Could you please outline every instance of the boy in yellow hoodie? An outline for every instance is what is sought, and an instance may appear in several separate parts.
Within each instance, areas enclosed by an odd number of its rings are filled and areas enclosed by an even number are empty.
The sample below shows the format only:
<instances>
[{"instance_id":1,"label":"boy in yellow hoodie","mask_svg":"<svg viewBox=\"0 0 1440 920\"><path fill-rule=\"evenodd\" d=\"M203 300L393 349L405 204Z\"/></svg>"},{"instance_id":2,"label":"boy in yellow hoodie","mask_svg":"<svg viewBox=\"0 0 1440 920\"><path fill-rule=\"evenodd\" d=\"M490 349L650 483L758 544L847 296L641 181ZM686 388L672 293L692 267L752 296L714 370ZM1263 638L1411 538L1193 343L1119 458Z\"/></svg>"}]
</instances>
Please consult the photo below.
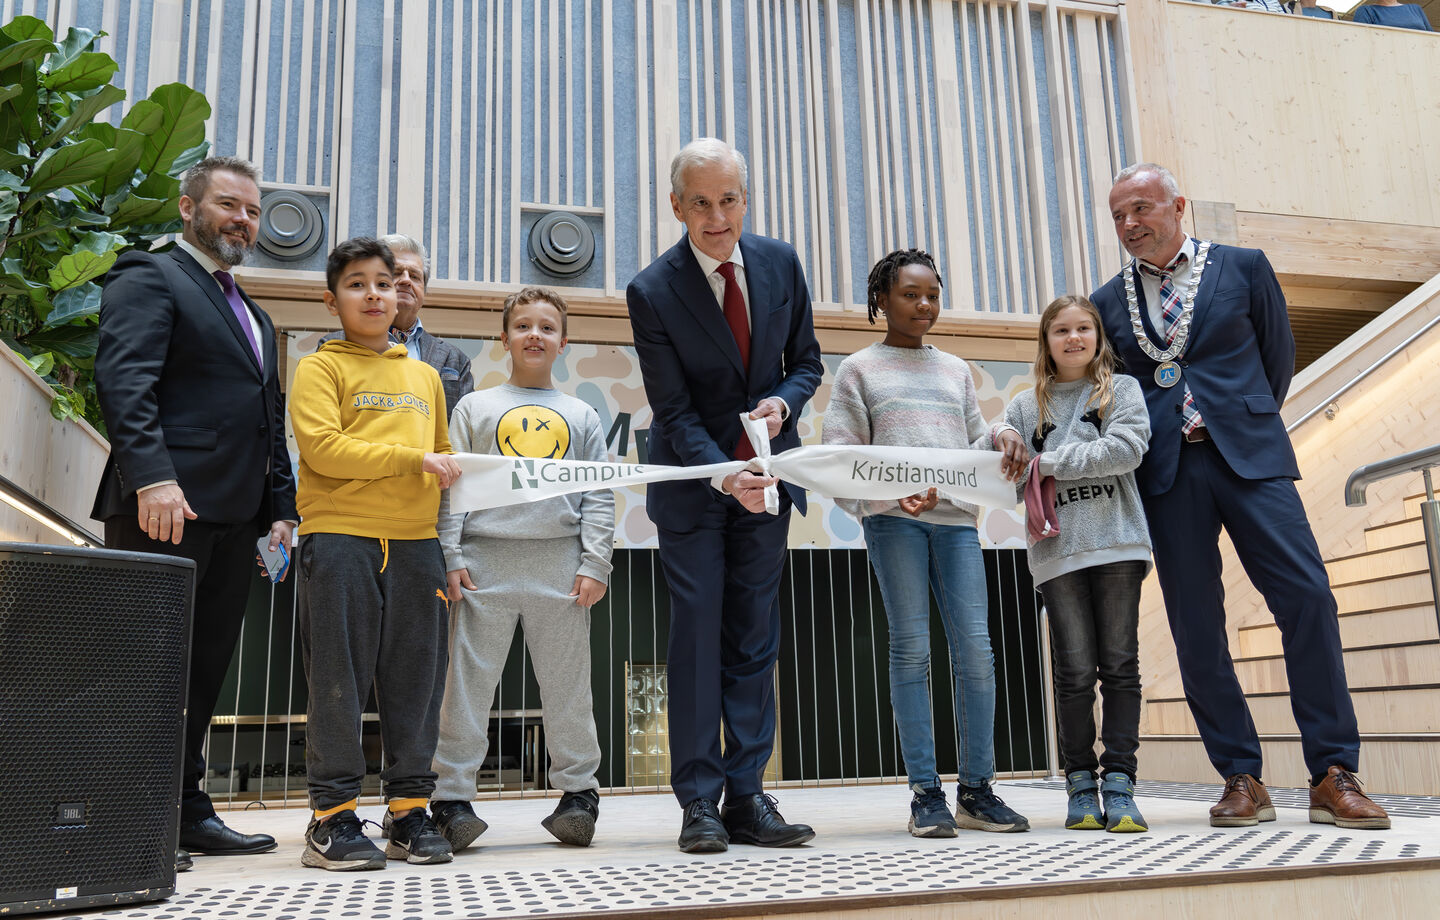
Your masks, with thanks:
<instances>
[{"instance_id":1,"label":"boy in yellow hoodie","mask_svg":"<svg viewBox=\"0 0 1440 920\"><path fill-rule=\"evenodd\" d=\"M307 829L302 864L332 870L383 869L387 857L422 863L449 862L452 852L425 809L437 775L429 768L437 741L439 709L445 682L448 623L445 564L435 529L441 491L460 475L448 439L444 394L437 372L389 342L388 331L396 312L394 256L380 240L358 237L340 244L327 258L325 305L340 321L344 334L298 362L290 395L290 416L300 455L297 504L300 514L298 613L308 686L307 773L313 817ZM387 765L380 777L393 823L384 853L366 838L355 812L366 768L361 739L361 711L373 683Z\"/></svg>"}]
</instances>

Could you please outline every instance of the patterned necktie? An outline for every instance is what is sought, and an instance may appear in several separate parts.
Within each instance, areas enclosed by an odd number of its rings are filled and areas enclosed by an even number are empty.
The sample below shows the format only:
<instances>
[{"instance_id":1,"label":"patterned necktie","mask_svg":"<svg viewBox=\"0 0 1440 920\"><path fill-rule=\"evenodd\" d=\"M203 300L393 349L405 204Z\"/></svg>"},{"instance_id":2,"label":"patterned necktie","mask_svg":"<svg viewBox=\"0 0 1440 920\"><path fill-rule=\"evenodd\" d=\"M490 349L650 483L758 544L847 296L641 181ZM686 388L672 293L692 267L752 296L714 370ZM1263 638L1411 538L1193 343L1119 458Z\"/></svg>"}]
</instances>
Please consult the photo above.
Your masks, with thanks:
<instances>
[{"instance_id":1,"label":"patterned necktie","mask_svg":"<svg viewBox=\"0 0 1440 920\"><path fill-rule=\"evenodd\" d=\"M225 270L216 270L213 275L220 284L223 292L252 350L258 365L263 364L259 347L256 339L249 312L239 292L232 275Z\"/></svg>"},{"instance_id":2,"label":"patterned necktie","mask_svg":"<svg viewBox=\"0 0 1440 920\"><path fill-rule=\"evenodd\" d=\"M1167 268L1160 270L1142 262L1138 262L1141 272L1160 281L1159 294L1165 328L1162 330L1166 346L1171 345L1178 332L1180 318L1183 312L1182 300L1172 281L1173 274L1187 263L1188 255L1182 252Z\"/></svg>"},{"instance_id":3,"label":"patterned necktie","mask_svg":"<svg viewBox=\"0 0 1440 920\"><path fill-rule=\"evenodd\" d=\"M1160 281L1159 294L1165 326L1163 333L1167 347L1172 344L1179 330L1179 323L1183 310L1182 300L1172 281L1173 273L1188 262L1188 255L1182 251L1167 268L1160 270L1137 260L1141 272ZM1182 434L1188 435L1204 424L1203 420L1195 404L1188 382L1185 380L1182 407Z\"/></svg>"},{"instance_id":4,"label":"patterned necktie","mask_svg":"<svg viewBox=\"0 0 1440 920\"><path fill-rule=\"evenodd\" d=\"M716 270L724 279L725 283L722 306L724 317L737 344L742 364L748 376L748 368L751 340L749 324L743 294L735 276L735 264L727 261L718 266ZM748 460L756 456L748 438L743 433L733 455L740 460Z\"/></svg>"}]
</instances>

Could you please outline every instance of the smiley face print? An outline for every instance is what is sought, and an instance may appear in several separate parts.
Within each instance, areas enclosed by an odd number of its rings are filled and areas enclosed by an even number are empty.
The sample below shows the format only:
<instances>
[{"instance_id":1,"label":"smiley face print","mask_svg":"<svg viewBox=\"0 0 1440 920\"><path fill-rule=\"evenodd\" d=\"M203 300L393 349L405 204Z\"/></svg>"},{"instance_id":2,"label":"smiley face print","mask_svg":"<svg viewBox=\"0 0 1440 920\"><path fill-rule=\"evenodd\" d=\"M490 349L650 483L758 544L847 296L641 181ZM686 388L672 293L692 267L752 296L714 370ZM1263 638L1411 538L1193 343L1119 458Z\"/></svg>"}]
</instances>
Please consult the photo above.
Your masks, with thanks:
<instances>
[{"instance_id":1,"label":"smiley face print","mask_svg":"<svg viewBox=\"0 0 1440 920\"><path fill-rule=\"evenodd\" d=\"M499 420L496 431L497 446L500 453L509 456L542 459L556 459L565 457L570 441L570 433L564 417L550 408L536 405L523 405L510 409Z\"/></svg>"}]
</instances>

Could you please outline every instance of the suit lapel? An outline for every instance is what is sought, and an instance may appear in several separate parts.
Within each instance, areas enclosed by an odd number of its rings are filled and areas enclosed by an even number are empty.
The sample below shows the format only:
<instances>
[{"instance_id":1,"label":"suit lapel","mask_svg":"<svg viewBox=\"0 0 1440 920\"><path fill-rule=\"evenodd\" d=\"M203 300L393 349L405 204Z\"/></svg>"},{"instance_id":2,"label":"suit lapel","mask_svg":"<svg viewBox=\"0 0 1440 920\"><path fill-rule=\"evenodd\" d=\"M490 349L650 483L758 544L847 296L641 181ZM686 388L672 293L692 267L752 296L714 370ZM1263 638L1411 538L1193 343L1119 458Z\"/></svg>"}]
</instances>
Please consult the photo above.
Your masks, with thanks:
<instances>
[{"instance_id":1,"label":"suit lapel","mask_svg":"<svg viewBox=\"0 0 1440 920\"><path fill-rule=\"evenodd\" d=\"M1200 289L1196 293L1195 304L1191 320L1190 340L1193 342L1203 327L1202 320L1206 314L1222 272L1225 253L1224 248L1212 245L1207 254L1206 262L1201 279Z\"/></svg>"},{"instance_id":2,"label":"suit lapel","mask_svg":"<svg viewBox=\"0 0 1440 920\"><path fill-rule=\"evenodd\" d=\"M257 376L261 376L261 371L248 338L243 330L235 313L221 291L218 282L188 253L178 246L171 250L171 255L206 297L221 319L230 331L235 344L242 352ZM242 300L248 300L242 292Z\"/></svg>"},{"instance_id":3,"label":"suit lapel","mask_svg":"<svg viewBox=\"0 0 1440 920\"><path fill-rule=\"evenodd\" d=\"M1167 346L1163 338L1154 327L1151 318L1146 293L1142 284L1138 264L1132 260L1131 264L1121 271L1131 272L1136 293L1139 312L1145 333L1155 347L1164 350Z\"/></svg>"},{"instance_id":4,"label":"suit lapel","mask_svg":"<svg viewBox=\"0 0 1440 920\"><path fill-rule=\"evenodd\" d=\"M748 289L751 339L750 346L750 364L767 366L771 363L764 351L770 340L770 312L772 292L775 286L770 263L751 246L747 244L747 235L742 235L739 245L744 259L746 283Z\"/></svg>"},{"instance_id":5,"label":"suit lapel","mask_svg":"<svg viewBox=\"0 0 1440 920\"><path fill-rule=\"evenodd\" d=\"M725 321L722 311L691 249L687 234L671 250L668 258L672 270L670 285L677 298L699 326L729 358L736 371L744 378L745 372L734 337ZM752 305L756 301L753 286L751 291ZM749 265L747 260L747 281L749 278ZM752 335L752 360L754 352L754 344Z\"/></svg>"}]
</instances>

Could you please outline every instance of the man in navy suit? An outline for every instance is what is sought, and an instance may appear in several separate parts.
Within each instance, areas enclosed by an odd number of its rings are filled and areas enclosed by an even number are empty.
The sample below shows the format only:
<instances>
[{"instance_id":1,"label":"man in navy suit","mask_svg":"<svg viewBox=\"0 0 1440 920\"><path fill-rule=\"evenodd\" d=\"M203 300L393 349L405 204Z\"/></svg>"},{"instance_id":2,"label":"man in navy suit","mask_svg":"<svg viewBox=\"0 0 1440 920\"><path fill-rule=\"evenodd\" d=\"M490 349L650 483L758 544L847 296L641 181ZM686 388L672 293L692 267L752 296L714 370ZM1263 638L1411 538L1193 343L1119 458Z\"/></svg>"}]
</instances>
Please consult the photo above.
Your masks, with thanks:
<instances>
[{"instance_id":1,"label":"man in navy suit","mask_svg":"<svg viewBox=\"0 0 1440 920\"><path fill-rule=\"evenodd\" d=\"M1146 395L1152 430L1149 452L1137 473L1186 696L1209 758L1226 783L1224 795L1209 815L1212 826L1249 826L1276 817L1261 778L1261 745L1228 650L1218 537L1222 526L1281 629L1292 706L1310 779L1310 821L1354 828L1389 828L1388 815L1362 793L1355 777L1361 742L1344 672L1336 602L1294 481L1301 475L1280 411L1294 371L1294 343L1282 290L1263 252L1190 239L1181 227L1186 203L1169 171L1153 164L1137 164L1120 173L1108 197L1116 232L1134 261L1092 296L1126 372L1138 378Z\"/></svg>"},{"instance_id":2,"label":"man in navy suit","mask_svg":"<svg viewBox=\"0 0 1440 920\"><path fill-rule=\"evenodd\" d=\"M752 457L738 415L765 419L774 453L799 445L795 422L823 376L820 348L813 332L810 295L799 259L790 244L741 231L747 208L747 169L743 156L729 144L708 137L688 144L671 163L672 209L687 231L678 243L636 276L627 289L629 314L652 418L648 459L659 464L696 466ZM780 634L778 599L791 505L805 511L804 490L786 483L780 490L780 514L765 513L764 488L777 480L745 471L721 478L650 484L646 510L658 529L660 558L670 592L671 614L667 667L671 782L684 813L679 848L687 852L722 852L730 842L793 847L814 837L810 826L785 823L761 783L773 749L775 725L774 673Z\"/></svg>"},{"instance_id":3,"label":"man in navy suit","mask_svg":"<svg viewBox=\"0 0 1440 920\"><path fill-rule=\"evenodd\" d=\"M107 275L102 296L95 378L111 446L91 516L104 521L107 547L176 555L195 560L196 572L182 786L179 867L189 866L189 851L207 854L260 853L277 846L272 836L241 834L222 823L200 783L205 771L203 744L221 686L231 661L255 572L257 536L268 533L270 549L289 544L296 515L293 478L285 437L274 324L238 287L228 271L247 256L258 234L261 203L254 166L240 159L213 156L190 168L182 182L179 208L184 226L182 239L168 252L131 251L121 256Z\"/></svg>"}]
</instances>

